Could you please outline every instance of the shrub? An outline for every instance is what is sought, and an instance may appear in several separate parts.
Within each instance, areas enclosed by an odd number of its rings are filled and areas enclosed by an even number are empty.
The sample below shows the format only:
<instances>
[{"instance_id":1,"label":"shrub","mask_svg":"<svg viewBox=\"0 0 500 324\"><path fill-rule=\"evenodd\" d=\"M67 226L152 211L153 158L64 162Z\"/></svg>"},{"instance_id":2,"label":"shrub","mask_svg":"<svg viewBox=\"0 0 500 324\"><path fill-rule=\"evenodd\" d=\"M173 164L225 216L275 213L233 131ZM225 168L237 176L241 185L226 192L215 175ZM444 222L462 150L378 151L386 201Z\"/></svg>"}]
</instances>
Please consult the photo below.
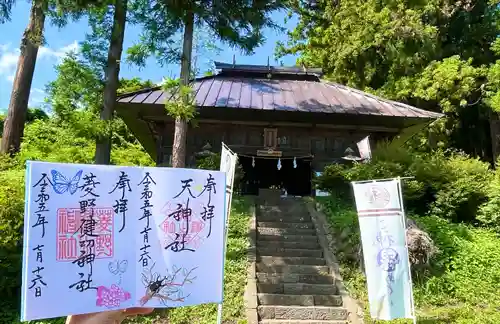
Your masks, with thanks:
<instances>
[{"instance_id":1,"label":"shrub","mask_svg":"<svg viewBox=\"0 0 500 324\"><path fill-rule=\"evenodd\" d=\"M24 201L24 171L20 169L14 169L10 171L0 171L0 232L2 233L0 237L0 295L8 297L17 296L20 285L20 271L22 252L21 253L23 225Z\"/></svg>"},{"instance_id":2,"label":"shrub","mask_svg":"<svg viewBox=\"0 0 500 324\"><path fill-rule=\"evenodd\" d=\"M335 192L344 196L350 196L351 191L349 182L353 181L400 177L413 177L403 181L403 188L405 203L407 208L419 214L429 213L455 221L475 222L479 207L487 200L492 174L488 164L459 153L436 151L432 153L416 153L400 148L391 148L384 143L374 151L372 160L368 163L333 164L326 167L323 174L316 181L319 188L331 192Z\"/></svg>"},{"instance_id":3,"label":"shrub","mask_svg":"<svg viewBox=\"0 0 500 324\"><path fill-rule=\"evenodd\" d=\"M500 232L500 169L497 169L494 176L488 185L486 189L487 201L480 207L477 219L483 224L491 227L497 230L497 232Z\"/></svg>"},{"instance_id":4,"label":"shrub","mask_svg":"<svg viewBox=\"0 0 500 324\"><path fill-rule=\"evenodd\" d=\"M500 278L500 237L493 231L462 224L456 224L434 215L423 217L412 215L419 227L429 234L437 248L437 253L431 258L431 268L416 268L412 266L414 294L419 321L437 323L498 323L500 319L500 297L498 293ZM321 197L317 199L323 207L327 218L334 232L334 237L338 238L335 245L337 257L340 262L343 278L351 295L364 303L364 307L368 307L366 279L351 256L360 242L359 226L356 213L351 204L336 197Z\"/></svg>"}]
</instances>

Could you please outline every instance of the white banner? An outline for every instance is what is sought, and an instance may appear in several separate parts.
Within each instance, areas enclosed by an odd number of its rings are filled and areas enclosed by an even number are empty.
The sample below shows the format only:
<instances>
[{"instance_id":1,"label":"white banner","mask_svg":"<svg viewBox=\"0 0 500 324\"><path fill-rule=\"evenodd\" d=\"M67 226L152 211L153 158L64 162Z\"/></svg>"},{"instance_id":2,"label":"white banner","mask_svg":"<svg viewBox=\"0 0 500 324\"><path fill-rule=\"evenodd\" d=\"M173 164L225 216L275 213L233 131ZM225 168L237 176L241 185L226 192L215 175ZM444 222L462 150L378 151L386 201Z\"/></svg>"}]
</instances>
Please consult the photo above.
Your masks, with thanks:
<instances>
[{"instance_id":1,"label":"white banner","mask_svg":"<svg viewBox=\"0 0 500 324\"><path fill-rule=\"evenodd\" d=\"M220 171L226 173L226 211L227 215L226 217L226 221L229 221L229 217L231 205L232 198L235 173L238 158L236 154L229 149L224 143L222 143L221 156L220 167Z\"/></svg>"},{"instance_id":2,"label":"white banner","mask_svg":"<svg viewBox=\"0 0 500 324\"><path fill-rule=\"evenodd\" d=\"M404 211L399 178L383 181L352 182L359 220L366 274L371 317L380 320L390 320L400 318L411 318L415 319L414 314L413 298L410 267L407 247Z\"/></svg>"},{"instance_id":3,"label":"white banner","mask_svg":"<svg viewBox=\"0 0 500 324\"><path fill-rule=\"evenodd\" d=\"M225 222L225 176L224 172L193 169L151 168L28 162L26 173L26 194L21 317L23 321L135 307L175 307L222 301Z\"/></svg>"}]
</instances>

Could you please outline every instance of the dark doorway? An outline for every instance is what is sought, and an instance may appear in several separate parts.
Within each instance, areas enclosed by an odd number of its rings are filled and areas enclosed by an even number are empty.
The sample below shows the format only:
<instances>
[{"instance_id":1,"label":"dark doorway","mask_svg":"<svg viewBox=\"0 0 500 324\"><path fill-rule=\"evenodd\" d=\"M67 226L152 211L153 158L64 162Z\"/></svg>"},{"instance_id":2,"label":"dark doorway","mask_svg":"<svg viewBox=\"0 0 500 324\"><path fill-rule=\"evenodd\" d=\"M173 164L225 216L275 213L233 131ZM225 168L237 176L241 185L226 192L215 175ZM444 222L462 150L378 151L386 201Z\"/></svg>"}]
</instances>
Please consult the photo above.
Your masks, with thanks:
<instances>
[{"instance_id":1,"label":"dark doorway","mask_svg":"<svg viewBox=\"0 0 500 324\"><path fill-rule=\"evenodd\" d=\"M271 186L284 187L287 191L288 195L297 196L307 196L311 195L311 180L312 172L310 159L296 159L296 168L294 168L293 159L281 159L281 168L279 171L277 168L278 159L254 157L255 166L252 166L252 157L244 157L240 156L239 160L244 171L244 176L241 182L241 193L249 195L257 195L259 188L270 188Z\"/></svg>"}]
</instances>

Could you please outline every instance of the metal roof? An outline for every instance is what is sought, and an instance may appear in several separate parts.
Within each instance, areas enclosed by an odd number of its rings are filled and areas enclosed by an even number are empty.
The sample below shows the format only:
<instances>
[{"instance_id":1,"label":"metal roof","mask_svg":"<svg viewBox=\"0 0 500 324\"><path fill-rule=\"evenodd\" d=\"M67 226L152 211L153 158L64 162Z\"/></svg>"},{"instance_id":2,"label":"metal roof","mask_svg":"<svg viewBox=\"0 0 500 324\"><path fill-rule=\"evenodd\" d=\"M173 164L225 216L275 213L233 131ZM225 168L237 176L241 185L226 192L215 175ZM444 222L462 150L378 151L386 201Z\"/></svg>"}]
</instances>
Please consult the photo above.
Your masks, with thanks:
<instances>
[{"instance_id":1,"label":"metal roof","mask_svg":"<svg viewBox=\"0 0 500 324\"><path fill-rule=\"evenodd\" d=\"M196 79L193 82L196 105L201 108L208 107L264 110L289 111L336 114L388 116L425 119L437 119L443 114L424 110L405 104L385 99L348 87L330 82L298 80L255 78L219 75ZM156 87L118 96L117 102L121 104L139 104L162 105L171 98L172 94L166 92L160 87Z\"/></svg>"}]
</instances>

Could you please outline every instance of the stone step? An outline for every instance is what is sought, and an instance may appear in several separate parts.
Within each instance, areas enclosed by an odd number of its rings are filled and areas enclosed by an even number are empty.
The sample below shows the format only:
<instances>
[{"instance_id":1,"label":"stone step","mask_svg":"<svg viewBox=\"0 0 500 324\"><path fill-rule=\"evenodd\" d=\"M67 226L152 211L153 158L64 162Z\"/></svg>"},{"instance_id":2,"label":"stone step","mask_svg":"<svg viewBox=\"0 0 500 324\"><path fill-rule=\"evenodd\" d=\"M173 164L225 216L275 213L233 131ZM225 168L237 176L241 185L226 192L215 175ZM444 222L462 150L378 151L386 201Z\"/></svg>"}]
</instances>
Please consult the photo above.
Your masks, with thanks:
<instances>
[{"instance_id":1,"label":"stone step","mask_svg":"<svg viewBox=\"0 0 500 324\"><path fill-rule=\"evenodd\" d=\"M301 214L295 214L271 213L265 213L263 214L259 214L256 216L256 220L259 221L281 222L312 223L312 219L311 218L307 213Z\"/></svg>"},{"instance_id":2,"label":"stone step","mask_svg":"<svg viewBox=\"0 0 500 324\"><path fill-rule=\"evenodd\" d=\"M341 296L337 295L305 295L307 294L299 295L276 294L262 293L258 293L257 296L259 305L266 305L289 306L342 306L342 300Z\"/></svg>"},{"instance_id":3,"label":"stone step","mask_svg":"<svg viewBox=\"0 0 500 324\"><path fill-rule=\"evenodd\" d=\"M283 306L263 305L259 305L257 309L258 310L258 314L261 320L272 319L301 320L347 320L347 310L340 307L316 306Z\"/></svg>"},{"instance_id":4,"label":"stone step","mask_svg":"<svg viewBox=\"0 0 500 324\"><path fill-rule=\"evenodd\" d=\"M262 228L266 227L271 228L283 228L308 229L312 229L314 228L312 223L306 222L296 222L298 223L292 222L276 222L262 221L258 221L257 224L258 227L262 227Z\"/></svg>"},{"instance_id":5,"label":"stone step","mask_svg":"<svg viewBox=\"0 0 500 324\"><path fill-rule=\"evenodd\" d=\"M286 272L280 273L269 273L257 272L256 276L258 284L281 284L285 285L290 284L298 284L329 285L334 285L334 279L331 275L327 274L318 274L312 273L306 274Z\"/></svg>"},{"instance_id":6,"label":"stone step","mask_svg":"<svg viewBox=\"0 0 500 324\"><path fill-rule=\"evenodd\" d=\"M302 249L320 249L320 244L316 241L296 241L298 242L290 241L270 241L260 240L262 241L257 241L257 247L281 248Z\"/></svg>"},{"instance_id":7,"label":"stone step","mask_svg":"<svg viewBox=\"0 0 500 324\"><path fill-rule=\"evenodd\" d=\"M307 211L307 207L305 204L294 202L280 202L280 203L276 205L264 204L258 204L258 209L262 211L283 211L288 212L297 210L306 211Z\"/></svg>"},{"instance_id":8,"label":"stone step","mask_svg":"<svg viewBox=\"0 0 500 324\"><path fill-rule=\"evenodd\" d=\"M262 283L258 282L257 285L257 289L258 293L280 294L293 295L300 295L304 294L309 295L338 295L338 288L333 284L319 284L297 283Z\"/></svg>"},{"instance_id":9,"label":"stone step","mask_svg":"<svg viewBox=\"0 0 500 324\"><path fill-rule=\"evenodd\" d=\"M263 320L258 323L263 324L344 324L349 323L346 321L340 321L320 320L284 320L274 319L270 319L268 320Z\"/></svg>"},{"instance_id":10,"label":"stone step","mask_svg":"<svg viewBox=\"0 0 500 324\"><path fill-rule=\"evenodd\" d=\"M258 262L256 265L256 272L278 273L286 273L301 274L324 275L329 275L329 266L305 265L268 265Z\"/></svg>"},{"instance_id":11,"label":"stone step","mask_svg":"<svg viewBox=\"0 0 500 324\"><path fill-rule=\"evenodd\" d=\"M257 237L257 241L277 241L298 242L313 242L318 243L318 239L316 235L279 235L263 234L259 234Z\"/></svg>"},{"instance_id":12,"label":"stone step","mask_svg":"<svg viewBox=\"0 0 500 324\"><path fill-rule=\"evenodd\" d=\"M263 235L316 235L316 233L315 229L307 229L285 228L277 228L261 227L257 227L257 233Z\"/></svg>"},{"instance_id":13,"label":"stone step","mask_svg":"<svg viewBox=\"0 0 500 324\"><path fill-rule=\"evenodd\" d=\"M259 256L257 260L263 264L272 265L310 265L325 265L326 263L325 259L321 258L309 257L290 257L268 256Z\"/></svg>"},{"instance_id":14,"label":"stone step","mask_svg":"<svg viewBox=\"0 0 500 324\"><path fill-rule=\"evenodd\" d=\"M294 257L302 257L323 258L323 250L315 249L290 249L286 248L264 247L261 246L256 249L258 255L263 256L271 256Z\"/></svg>"},{"instance_id":15,"label":"stone step","mask_svg":"<svg viewBox=\"0 0 500 324\"><path fill-rule=\"evenodd\" d=\"M302 212L307 213L307 206L305 205L296 205L298 204L292 205L264 205L260 204L262 205L257 205L258 211L263 212L278 212L287 213Z\"/></svg>"}]
</instances>

